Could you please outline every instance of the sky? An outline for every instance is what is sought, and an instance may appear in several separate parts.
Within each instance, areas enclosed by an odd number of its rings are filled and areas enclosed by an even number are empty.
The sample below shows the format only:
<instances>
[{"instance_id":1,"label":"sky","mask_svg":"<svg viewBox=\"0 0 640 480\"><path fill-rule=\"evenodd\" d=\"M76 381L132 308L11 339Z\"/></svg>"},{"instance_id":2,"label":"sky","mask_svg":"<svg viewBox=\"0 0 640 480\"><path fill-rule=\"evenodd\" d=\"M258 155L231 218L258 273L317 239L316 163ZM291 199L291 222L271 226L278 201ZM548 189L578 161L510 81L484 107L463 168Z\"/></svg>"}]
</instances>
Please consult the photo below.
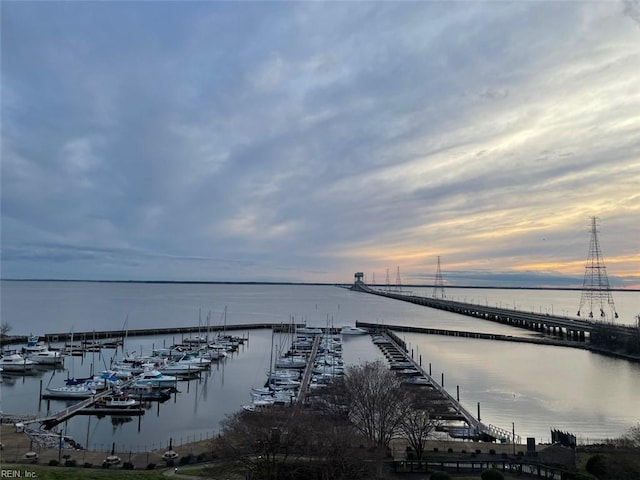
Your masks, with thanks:
<instances>
[{"instance_id":1,"label":"sky","mask_svg":"<svg viewBox=\"0 0 640 480\"><path fill-rule=\"evenodd\" d=\"M414 284L433 284L438 256L446 285L581 286L590 249L591 217L598 217L598 238L611 287L640 288L640 0L612 1L233 2L5 1L1 2L1 278L195 281L352 282L355 271L365 272L367 282Z\"/></svg>"}]
</instances>

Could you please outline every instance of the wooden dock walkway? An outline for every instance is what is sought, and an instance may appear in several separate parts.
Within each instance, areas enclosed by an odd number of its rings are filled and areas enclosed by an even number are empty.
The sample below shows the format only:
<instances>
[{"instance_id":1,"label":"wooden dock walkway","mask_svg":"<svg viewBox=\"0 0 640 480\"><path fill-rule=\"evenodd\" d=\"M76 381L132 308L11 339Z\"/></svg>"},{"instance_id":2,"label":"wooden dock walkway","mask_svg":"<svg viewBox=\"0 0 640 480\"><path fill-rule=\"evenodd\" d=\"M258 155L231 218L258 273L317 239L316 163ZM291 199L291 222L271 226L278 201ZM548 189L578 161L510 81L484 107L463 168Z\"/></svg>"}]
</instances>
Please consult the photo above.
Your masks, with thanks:
<instances>
[{"instance_id":1,"label":"wooden dock walkway","mask_svg":"<svg viewBox=\"0 0 640 480\"><path fill-rule=\"evenodd\" d=\"M422 378L426 379L428 383L416 384L423 387L422 396L428 399L429 405L434 409L433 414L435 418L445 421L461 421L469 425L463 436L474 437L487 441L493 441L498 439L509 442L520 442L519 436L514 437L512 433L499 427L483 423L460 404L460 402L446 391L443 385L439 384L427 371L408 354L402 341L392 332L387 330L376 333L381 337L374 342L381 350L389 362L391 368L404 369L408 368L417 370ZM452 431L461 429L451 428Z\"/></svg>"},{"instance_id":2,"label":"wooden dock walkway","mask_svg":"<svg viewBox=\"0 0 640 480\"><path fill-rule=\"evenodd\" d=\"M320 343L321 337L324 335L315 335L310 354L307 359L307 363L303 374L296 402L299 405L305 402L308 397L313 370Z\"/></svg>"},{"instance_id":3,"label":"wooden dock walkway","mask_svg":"<svg viewBox=\"0 0 640 480\"><path fill-rule=\"evenodd\" d=\"M93 406L96 402L102 398L112 394L112 389L106 388L105 390L55 413L53 414L42 417L38 417L26 420L22 423L26 424L35 423L41 423L46 431L76 415L81 414L83 410L88 409ZM117 386L117 388L126 388L139 379L135 377Z\"/></svg>"}]
</instances>

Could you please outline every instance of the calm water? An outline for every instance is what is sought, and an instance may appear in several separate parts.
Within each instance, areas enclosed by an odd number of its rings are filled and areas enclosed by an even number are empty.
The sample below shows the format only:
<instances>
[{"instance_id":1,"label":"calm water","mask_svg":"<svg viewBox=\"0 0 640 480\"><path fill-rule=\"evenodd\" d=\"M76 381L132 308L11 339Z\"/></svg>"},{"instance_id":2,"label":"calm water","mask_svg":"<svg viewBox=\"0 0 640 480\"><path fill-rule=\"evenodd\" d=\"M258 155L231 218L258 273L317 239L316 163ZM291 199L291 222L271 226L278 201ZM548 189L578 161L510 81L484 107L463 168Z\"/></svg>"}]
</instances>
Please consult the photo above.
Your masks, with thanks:
<instances>
[{"instance_id":1,"label":"calm water","mask_svg":"<svg viewBox=\"0 0 640 480\"><path fill-rule=\"evenodd\" d=\"M199 315L204 319L210 310L213 326L222 324L223 310L227 307L227 323L288 322L291 316L315 326L354 324L356 320L394 324L420 325L527 336L533 333L498 324L329 286L215 285L3 281L0 294L2 321L12 325L12 334L44 333L120 329L127 317L129 329L198 324ZM482 421L510 430L513 422L520 437L533 436L542 441L549 441L551 427L570 431L583 440L618 436L640 421L640 365L565 348L410 334L403 336L425 367L430 363L436 380L444 373L445 385L453 395L459 385L461 402L473 413L480 401ZM154 404L141 419L138 431L138 419L114 425L110 417L73 417L64 427L69 435L88 447L108 449L114 441L122 451L140 451L167 446L170 437L175 444L207 437L218 431L220 419L249 401L249 387L263 384L269 363L271 332L267 330L248 331L249 344L198 380L179 384L180 393L158 407ZM29 377L2 376L0 409L6 413L35 413L46 410L46 402L38 404L39 383L61 384L68 374L79 376L107 365L112 357L121 357L122 351L106 350L83 357L67 357L66 371L44 371ZM463 301L553 313L572 315L576 311L581 292L570 291L447 289L447 296ZM345 338L345 360L352 364L381 357L368 336ZM631 324L640 307L640 292L613 292L621 323ZM153 346L170 345L177 337L136 337L128 339L126 350L149 353ZM62 409L66 403L52 400L51 410ZM431 295L431 291L414 289L417 294ZM276 336L276 344L285 341Z\"/></svg>"}]
</instances>

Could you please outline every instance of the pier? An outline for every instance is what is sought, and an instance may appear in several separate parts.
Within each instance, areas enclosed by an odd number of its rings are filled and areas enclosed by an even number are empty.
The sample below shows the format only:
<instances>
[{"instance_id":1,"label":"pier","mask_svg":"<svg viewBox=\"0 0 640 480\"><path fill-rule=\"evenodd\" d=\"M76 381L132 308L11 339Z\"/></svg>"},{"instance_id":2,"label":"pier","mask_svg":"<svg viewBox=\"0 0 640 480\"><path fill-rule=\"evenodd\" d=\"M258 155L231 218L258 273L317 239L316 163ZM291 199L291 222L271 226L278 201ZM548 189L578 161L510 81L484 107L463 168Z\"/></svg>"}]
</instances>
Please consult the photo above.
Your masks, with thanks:
<instances>
[{"instance_id":1,"label":"pier","mask_svg":"<svg viewBox=\"0 0 640 480\"><path fill-rule=\"evenodd\" d=\"M102 398L112 394L112 390L108 388L105 390L53 414L42 417L36 417L23 421L22 424L39 423L43 424L45 429L48 430L76 415L85 414ZM126 388L139 379L135 377L118 386L118 388ZM108 414L107 409L100 409L100 413ZM40 398L46 398L43 394Z\"/></svg>"},{"instance_id":2,"label":"pier","mask_svg":"<svg viewBox=\"0 0 640 480\"><path fill-rule=\"evenodd\" d=\"M315 335L310 354L307 358L307 363L303 373L296 401L298 405L304 404L308 397L313 370L320 343L321 338L324 334L322 335Z\"/></svg>"},{"instance_id":3,"label":"pier","mask_svg":"<svg viewBox=\"0 0 640 480\"><path fill-rule=\"evenodd\" d=\"M360 321L356 321L356 326L364 329L373 330L384 327L394 331L408 332L432 335L438 335L488 340L506 341L511 342L570 347L584 349L588 349L588 345L584 343L556 338L544 337L521 337L509 335L445 329L439 328L421 327L401 325L394 325L386 324L384 325Z\"/></svg>"},{"instance_id":4,"label":"pier","mask_svg":"<svg viewBox=\"0 0 640 480\"><path fill-rule=\"evenodd\" d=\"M118 339L123 339L126 337L143 336L186 335L184 334L215 332L252 330L261 329L272 329L277 332L289 332L307 325L303 324L279 323L260 323L230 325L203 327L202 325L198 326L174 327L119 330L94 331L58 333L49 333L44 335L44 340L48 343L65 342L74 340L80 342L89 342L93 340Z\"/></svg>"},{"instance_id":5,"label":"pier","mask_svg":"<svg viewBox=\"0 0 640 480\"><path fill-rule=\"evenodd\" d=\"M467 427L457 427L453 425L443 426L443 430L448 432L450 436L492 442L497 440L510 443L520 443L520 437L502 428L482 423L480 419L480 408L478 403L478 414L477 418L460 404L459 398L455 398L446 391L442 383L440 384L431 376L431 372L424 371L421 362L416 362L408 353L404 344L392 331L378 328L371 329L375 343L380 349L389 363L391 369L401 375L408 370L418 371L420 376L410 375L405 377L406 385L421 388L420 397L426 399L432 411L430 413L433 417L446 423L455 422L464 422Z\"/></svg>"},{"instance_id":6,"label":"pier","mask_svg":"<svg viewBox=\"0 0 640 480\"><path fill-rule=\"evenodd\" d=\"M438 298L432 298L377 290L370 287L361 281L356 281L351 288L351 290L380 296L472 317L534 331L571 342L587 344L593 344L595 339L600 343L611 342L621 346L636 341L639 337L638 328L632 326L620 325L589 320L575 319L547 314L474 304ZM585 347L603 353L607 353L597 348ZM629 360L637 359L630 355Z\"/></svg>"}]
</instances>

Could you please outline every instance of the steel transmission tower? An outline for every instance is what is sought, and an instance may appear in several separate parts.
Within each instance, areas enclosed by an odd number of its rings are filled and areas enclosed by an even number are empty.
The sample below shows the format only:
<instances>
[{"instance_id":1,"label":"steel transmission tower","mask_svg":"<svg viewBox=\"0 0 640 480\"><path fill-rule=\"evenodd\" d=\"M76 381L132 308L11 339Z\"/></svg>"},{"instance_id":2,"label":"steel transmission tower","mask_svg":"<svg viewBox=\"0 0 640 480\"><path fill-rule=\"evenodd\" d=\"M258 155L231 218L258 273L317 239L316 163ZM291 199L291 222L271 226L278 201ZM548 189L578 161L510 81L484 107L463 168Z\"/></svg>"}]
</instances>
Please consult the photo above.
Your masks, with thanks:
<instances>
[{"instance_id":1,"label":"steel transmission tower","mask_svg":"<svg viewBox=\"0 0 640 480\"><path fill-rule=\"evenodd\" d=\"M442 274L441 270L440 257L439 255L437 258L437 269L435 279L433 294L432 293L433 298L440 298L445 299L444 283Z\"/></svg>"},{"instance_id":2,"label":"steel transmission tower","mask_svg":"<svg viewBox=\"0 0 640 480\"><path fill-rule=\"evenodd\" d=\"M390 291L390 283L389 270L387 267L386 274L386 290L389 291Z\"/></svg>"},{"instance_id":3,"label":"steel transmission tower","mask_svg":"<svg viewBox=\"0 0 640 480\"><path fill-rule=\"evenodd\" d=\"M400 270L398 265L397 267L396 286L396 291L401 292L402 290L401 279L400 274Z\"/></svg>"},{"instance_id":4,"label":"steel transmission tower","mask_svg":"<svg viewBox=\"0 0 640 480\"><path fill-rule=\"evenodd\" d=\"M581 316L583 308L585 308L584 314L590 318L594 318L594 310L596 311L595 315L606 321L608 317L612 320L618 317L611 292L603 256L597 236L597 217L592 217L591 222L591 235L589 251L587 261L585 267L585 272L580 303L577 315Z\"/></svg>"}]
</instances>

